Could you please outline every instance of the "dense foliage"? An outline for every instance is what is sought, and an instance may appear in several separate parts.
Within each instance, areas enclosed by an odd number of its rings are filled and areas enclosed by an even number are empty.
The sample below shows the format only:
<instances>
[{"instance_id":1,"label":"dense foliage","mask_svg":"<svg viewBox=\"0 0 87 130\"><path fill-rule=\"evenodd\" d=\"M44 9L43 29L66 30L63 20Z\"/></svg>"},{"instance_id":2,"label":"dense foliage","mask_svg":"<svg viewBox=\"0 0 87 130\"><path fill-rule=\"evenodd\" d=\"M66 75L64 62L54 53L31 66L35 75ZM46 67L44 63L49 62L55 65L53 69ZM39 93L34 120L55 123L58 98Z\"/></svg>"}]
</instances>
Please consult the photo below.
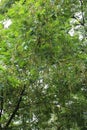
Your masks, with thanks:
<instances>
[{"instance_id":1,"label":"dense foliage","mask_svg":"<svg viewBox=\"0 0 87 130\"><path fill-rule=\"evenodd\" d=\"M87 130L87 8L87 4L86 0L1 0L0 5L0 130Z\"/></svg>"}]
</instances>

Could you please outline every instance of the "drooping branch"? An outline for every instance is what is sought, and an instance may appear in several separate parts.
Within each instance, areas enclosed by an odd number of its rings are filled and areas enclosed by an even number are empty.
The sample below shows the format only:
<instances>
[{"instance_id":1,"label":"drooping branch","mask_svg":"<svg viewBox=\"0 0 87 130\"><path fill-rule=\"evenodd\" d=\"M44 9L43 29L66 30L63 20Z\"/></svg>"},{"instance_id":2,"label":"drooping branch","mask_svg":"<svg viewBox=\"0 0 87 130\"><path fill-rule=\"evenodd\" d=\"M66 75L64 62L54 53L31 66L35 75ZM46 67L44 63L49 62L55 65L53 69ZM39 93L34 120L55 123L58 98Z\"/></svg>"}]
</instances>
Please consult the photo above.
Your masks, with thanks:
<instances>
[{"instance_id":1,"label":"drooping branch","mask_svg":"<svg viewBox=\"0 0 87 130\"><path fill-rule=\"evenodd\" d=\"M4 128L6 129L6 127L7 129L10 124L12 120L15 116L19 108L19 106L22 100L23 95L25 91L25 84L20 94L20 96L16 106L14 110L9 119Z\"/></svg>"}]
</instances>

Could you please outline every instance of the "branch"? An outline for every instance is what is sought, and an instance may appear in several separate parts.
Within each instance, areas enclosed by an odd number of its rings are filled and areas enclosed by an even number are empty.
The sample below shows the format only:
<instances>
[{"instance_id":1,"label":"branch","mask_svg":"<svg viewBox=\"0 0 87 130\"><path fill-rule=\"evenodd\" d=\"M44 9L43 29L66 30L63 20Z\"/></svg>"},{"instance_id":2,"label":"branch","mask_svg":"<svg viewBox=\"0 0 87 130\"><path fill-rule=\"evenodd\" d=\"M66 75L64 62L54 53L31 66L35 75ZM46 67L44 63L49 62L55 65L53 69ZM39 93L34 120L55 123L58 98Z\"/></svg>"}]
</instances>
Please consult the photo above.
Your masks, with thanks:
<instances>
[{"instance_id":1,"label":"branch","mask_svg":"<svg viewBox=\"0 0 87 130\"><path fill-rule=\"evenodd\" d=\"M84 26L83 22L81 22L78 18L73 15L74 16L70 17L76 20L77 20L78 23L82 26Z\"/></svg>"},{"instance_id":2,"label":"branch","mask_svg":"<svg viewBox=\"0 0 87 130\"><path fill-rule=\"evenodd\" d=\"M22 99L25 89L25 84L23 88L23 89L20 94L20 97L14 110L12 114L9 119L4 128L6 129L10 124L12 120L15 116L19 108L20 102L21 104Z\"/></svg>"},{"instance_id":3,"label":"branch","mask_svg":"<svg viewBox=\"0 0 87 130\"><path fill-rule=\"evenodd\" d=\"M80 0L81 7L82 17L83 21L82 19L83 23L83 26L85 26L85 20L84 15L83 2L84 1Z\"/></svg>"},{"instance_id":4,"label":"branch","mask_svg":"<svg viewBox=\"0 0 87 130\"><path fill-rule=\"evenodd\" d=\"M83 0L80 0L81 7L82 17L82 21L85 33L85 38L87 38L87 34L86 33L87 31L85 26L85 22L84 11L83 4Z\"/></svg>"},{"instance_id":5,"label":"branch","mask_svg":"<svg viewBox=\"0 0 87 130\"><path fill-rule=\"evenodd\" d=\"M86 24L84 13L84 7L83 3L84 5L83 0L79 0L80 4L80 8L81 12L82 20L78 20L80 19L74 15L70 18L75 18L73 19L77 20L78 24L79 25L83 26L84 32L84 38L87 38L87 33L86 35L87 31L86 27L85 22Z\"/></svg>"},{"instance_id":6,"label":"branch","mask_svg":"<svg viewBox=\"0 0 87 130\"><path fill-rule=\"evenodd\" d=\"M81 9L82 21L81 21L76 17L74 15L70 18L72 18L76 19L79 23L81 25L85 27L85 23L84 12L83 5L83 1L81 0L79 0L80 2Z\"/></svg>"},{"instance_id":7,"label":"branch","mask_svg":"<svg viewBox=\"0 0 87 130\"><path fill-rule=\"evenodd\" d=\"M1 98L0 96L1 100L0 107L1 105L0 112L0 121L2 117L3 107L4 102L3 99L3 88L1 91ZM0 128L2 128L1 123L0 124Z\"/></svg>"}]
</instances>

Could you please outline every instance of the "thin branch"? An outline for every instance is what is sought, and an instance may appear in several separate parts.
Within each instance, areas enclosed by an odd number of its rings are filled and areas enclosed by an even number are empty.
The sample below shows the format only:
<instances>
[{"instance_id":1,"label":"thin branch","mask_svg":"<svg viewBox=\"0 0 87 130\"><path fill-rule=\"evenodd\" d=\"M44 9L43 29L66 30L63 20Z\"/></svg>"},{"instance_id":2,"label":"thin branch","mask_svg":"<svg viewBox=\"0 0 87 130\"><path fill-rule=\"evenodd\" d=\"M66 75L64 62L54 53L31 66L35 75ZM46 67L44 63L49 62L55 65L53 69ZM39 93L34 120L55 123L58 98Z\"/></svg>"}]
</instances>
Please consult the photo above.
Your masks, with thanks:
<instances>
[{"instance_id":1,"label":"thin branch","mask_svg":"<svg viewBox=\"0 0 87 130\"><path fill-rule=\"evenodd\" d=\"M85 38L87 38L87 33L86 35L87 31L85 26L85 22L84 11L83 4L83 0L80 0L81 7L82 17L82 21L85 33Z\"/></svg>"},{"instance_id":2,"label":"thin branch","mask_svg":"<svg viewBox=\"0 0 87 130\"><path fill-rule=\"evenodd\" d=\"M85 25L85 20L84 15L83 2L84 1L80 0L81 8L82 15L82 19L83 23L82 21L84 27Z\"/></svg>"},{"instance_id":3,"label":"thin branch","mask_svg":"<svg viewBox=\"0 0 87 130\"><path fill-rule=\"evenodd\" d=\"M79 23L80 25L85 27L85 21L84 14L83 1L81 0L79 0L80 2L81 9L82 21L78 20L80 19L78 18L77 17L73 15L72 19L73 18L76 19Z\"/></svg>"},{"instance_id":4,"label":"thin branch","mask_svg":"<svg viewBox=\"0 0 87 130\"><path fill-rule=\"evenodd\" d=\"M72 18L76 20L79 24L79 25L84 26L83 22L81 22L78 18L73 15L73 17Z\"/></svg>"},{"instance_id":5,"label":"thin branch","mask_svg":"<svg viewBox=\"0 0 87 130\"><path fill-rule=\"evenodd\" d=\"M6 127L7 129L10 124L12 120L15 116L19 108L19 106L22 100L23 95L25 91L25 84L24 87L20 94L20 97L14 110L12 114L9 119L4 128L6 129Z\"/></svg>"},{"instance_id":6,"label":"thin branch","mask_svg":"<svg viewBox=\"0 0 87 130\"><path fill-rule=\"evenodd\" d=\"M0 112L0 119L1 121L3 110L3 103L4 105L3 96L3 88L1 91L1 100L0 107L1 105ZM0 124L0 128L2 128L1 123Z\"/></svg>"}]
</instances>

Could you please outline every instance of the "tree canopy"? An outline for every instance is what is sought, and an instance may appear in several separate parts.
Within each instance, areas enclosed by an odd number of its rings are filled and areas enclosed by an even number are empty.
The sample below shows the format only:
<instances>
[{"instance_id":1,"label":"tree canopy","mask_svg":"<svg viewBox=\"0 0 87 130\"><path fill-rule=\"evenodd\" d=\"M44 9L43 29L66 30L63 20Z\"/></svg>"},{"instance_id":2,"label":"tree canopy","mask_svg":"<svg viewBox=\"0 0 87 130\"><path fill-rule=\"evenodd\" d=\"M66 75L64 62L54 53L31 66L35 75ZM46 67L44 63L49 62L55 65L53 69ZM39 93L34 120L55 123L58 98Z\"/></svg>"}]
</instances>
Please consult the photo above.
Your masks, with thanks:
<instances>
[{"instance_id":1,"label":"tree canopy","mask_svg":"<svg viewBox=\"0 0 87 130\"><path fill-rule=\"evenodd\" d=\"M1 0L0 3L0 130L87 130L87 8L87 4L86 0L22 0Z\"/></svg>"}]
</instances>

